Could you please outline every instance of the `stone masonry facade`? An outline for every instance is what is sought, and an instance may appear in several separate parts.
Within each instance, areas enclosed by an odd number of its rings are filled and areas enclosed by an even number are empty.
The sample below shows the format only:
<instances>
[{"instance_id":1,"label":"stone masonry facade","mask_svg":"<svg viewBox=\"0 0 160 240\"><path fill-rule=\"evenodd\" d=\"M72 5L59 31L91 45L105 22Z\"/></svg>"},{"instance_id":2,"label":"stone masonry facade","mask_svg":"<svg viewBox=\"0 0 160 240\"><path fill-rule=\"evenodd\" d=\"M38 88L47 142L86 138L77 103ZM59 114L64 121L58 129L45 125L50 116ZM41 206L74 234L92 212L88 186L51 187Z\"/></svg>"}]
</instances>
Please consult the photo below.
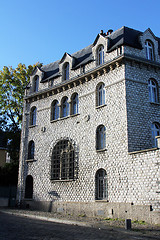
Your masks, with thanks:
<instances>
[{"instance_id":1,"label":"stone masonry facade","mask_svg":"<svg viewBox=\"0 0 160 240\"><path fill-rule=\"evenodd\" d=\"M66 52L61 60L44 66L35 68L30 78L25 94L19 170L19 176L17 200L30 205L31 207L54 211L79 214L83 213L91 216L96 215L102 215L109 217L131 218L160 224L160 144L159 139L160 125L160 103L159 99L160 75L160 39L156 37L150 29L143 32L125 27L114 31L109 30L106 34L102 31L97 36L93 44L71 55ZM153 137L158 139L154 141Z\"/></svg>"}]
</instances>

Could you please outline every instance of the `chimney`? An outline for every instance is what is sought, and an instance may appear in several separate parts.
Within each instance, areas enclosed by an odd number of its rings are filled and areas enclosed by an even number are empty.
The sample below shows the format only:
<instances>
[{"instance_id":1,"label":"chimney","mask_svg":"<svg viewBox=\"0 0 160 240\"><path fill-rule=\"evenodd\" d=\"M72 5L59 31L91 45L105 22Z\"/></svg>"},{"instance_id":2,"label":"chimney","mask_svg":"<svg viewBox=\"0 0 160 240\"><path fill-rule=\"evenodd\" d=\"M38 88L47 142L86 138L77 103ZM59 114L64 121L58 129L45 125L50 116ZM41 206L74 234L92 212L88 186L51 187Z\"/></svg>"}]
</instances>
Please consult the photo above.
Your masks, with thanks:
<instances>
[{"instance_id":1,"label":"chimney","mask_svg":"<svg viewBox=\"0 0 160 240\"><path fill-rule=\"evenodd\" d=\"M109 35L114 31L111 29L109 29L107 33L107 35Z\"/></svg>"},{"instance_id":2,"label":"chimney","mask_svg":"<svg viewBox=\"0 0 160 240\"><path fill-rule=\"evenodd\" d=\"M103 30L102 31L101 29L100 34L103 35Z\"/></svg>"}]
</instances>

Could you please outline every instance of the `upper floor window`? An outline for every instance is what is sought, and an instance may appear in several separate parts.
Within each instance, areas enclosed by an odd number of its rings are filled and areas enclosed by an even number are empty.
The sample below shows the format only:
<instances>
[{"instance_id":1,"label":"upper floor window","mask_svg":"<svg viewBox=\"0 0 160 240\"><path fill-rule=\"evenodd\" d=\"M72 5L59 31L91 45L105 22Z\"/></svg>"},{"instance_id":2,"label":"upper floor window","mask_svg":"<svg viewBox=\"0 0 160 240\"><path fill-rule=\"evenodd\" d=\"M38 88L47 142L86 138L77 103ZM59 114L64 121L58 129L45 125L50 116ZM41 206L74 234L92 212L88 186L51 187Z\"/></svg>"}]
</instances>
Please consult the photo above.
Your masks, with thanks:
<instances>
[{"instance_id":1,"label":"upper floor window","mask_svg":"<svg viewBox=\"0 0 160 240\"><path fill-rule=\"evenodd\" d=\"M68 180L72 179L72 181L75 177L75 155L75 151L72 143L68 140L63 139L65 140L60 140L55 146L52 153L51 166L51 179L54 180Z\"/></svg>"},{"instance_id":2,"label":"upper floor window","mask_svg":"<svg viewBox=\"0 0 160 240\"><path fill-rule=\"evenodd\" d=\"M96 101L96 105L99 106L106 104L105 103L105 87L104 83L101 83L101 84L97 86L96 96L97 94L96 98L97 97Z\"/></svg>"},{"instance_id":3,"label":"upper floor window","mask_svg":"<svg viewBox=\"0 0 160 240\"><path fill-rule=\"evenodd\" d=\"M106 147L106 129L104 125L101 125L97 127L96 134L96 149L98 150L105 149Z\"/></svg>"},{"instance_id":4,"label":"upper floor window","mask_svg":"<svg viewBox=\"0 0 160 240\"><path fill-rule=\"evenodd\" d=\"M59 118L59 104L57 100L54 100L51 105L51 120L55 120Z\"/></svg>"},{"instance_id":5,"label":"upper floor window","mask_svg":"<svg viewBox=\"0 0 160 240\"><path fill-rule=\"evenodd\" d=\"M32 107L31 109L30 116L30 125L32 126L36 125L36 114L37 110L36 107Z\"/></svg>"},{"instance_id":6,"label":"upper floor window","mask_svg":"<svg viewBox=\"0 0 160 240\"><path fill-rule=\"evenodd\" d=\"M63 80L68 80L69 78L69 63L68 62L64 64L63 69Z\"/></svg>"},{"instance_id":7,"label":"upper floor window","mask_svg":"<svg viewBox=\"0 0 160 240\"><path fill-rule=\"evenodd\" d=\"M65 97L62 99L61 106L61 117L67 117L69 114L69 106L68 99L69 98Z\"/></svg>"},{"instance_id":8,"label":"upper floor window","mask_svg":"<svg viewBox=\"0 0 160 240\"><path fill-rule=\"evenodd\" d=\"M149 94L149 98L150 102L154 102L157 103L158 101L158 88L157 84L155 80L150 79L148 82Z\"/></svg>"},{"instance_id":9,"label":"upper floor window","mask_svg":"<svg viewBox=\"0 0 160 240\"><path fill-rule=\"evenodd\" d=\"M107 184L107 175L105 170L104 169L100 169L96 172L95 181L95 189L96 187L95 192L96 194L95 199L98 200L103 200L107 199L108 195Z\"/></svg>"},{"instance_id":10,"label":"upper floor window","mask_svg":"<svg viewBox=\"0 0 160 240\"><path fill-rule=\"evenodd\" d=\"M35 76L33 82L33 91L36 92L38 91L39 83L39 76Z\"/></svg>"},{"instance_id":11,"label":"upper floor window","mask_svg":"<svg viewBox=\"0 0 160 240\"><path fill-rule=\"evenodd\" d=\"M154 60L154 56L153 45L150 41L147 40L145 43L146 59L147 58L149 60Z\"/></svg>"},{"instance_id":12,"label":"upper floor window","mask_svg":"<svg viewBox=\"0 0 160 240\"><path fill-rule=\"evenodd\" d=\"M31 140L28 145L28 159L34 159L34 148L35 150L34 142L35 141Z\"/></svg>"},{"instance_id":13,"label":"upper floor window","mask_svg":"<svg viewBox=\"0 0 160 240\"><path fill-rule=\"evenodd\" d=\"M73 115L78 113L79 102L78 98L78 94L76 93L75 92L72 96L71 101L71 114Z\"/></svg>"},{"instance_id":14,"label":"upper floor window","mask_svg":"<svg viewBox=\"0 0 160 240\"><path fill-rule=\"evenodd\" d=\"M100 65L104 63L104 47L102 44L97 50L97 64Z\"/></svg>"},{"instance_id":15,"label":"upper floor window","mask_svg":"<svg viewBox=\"0 0 160 240\"><path fill-rule=\"evenodd\" d=\"M155 137L160 135L160 127L159 123L152 123L151 127L152 133L152 147L157 147L157 139Z\"/></svg>"}]
</instances>

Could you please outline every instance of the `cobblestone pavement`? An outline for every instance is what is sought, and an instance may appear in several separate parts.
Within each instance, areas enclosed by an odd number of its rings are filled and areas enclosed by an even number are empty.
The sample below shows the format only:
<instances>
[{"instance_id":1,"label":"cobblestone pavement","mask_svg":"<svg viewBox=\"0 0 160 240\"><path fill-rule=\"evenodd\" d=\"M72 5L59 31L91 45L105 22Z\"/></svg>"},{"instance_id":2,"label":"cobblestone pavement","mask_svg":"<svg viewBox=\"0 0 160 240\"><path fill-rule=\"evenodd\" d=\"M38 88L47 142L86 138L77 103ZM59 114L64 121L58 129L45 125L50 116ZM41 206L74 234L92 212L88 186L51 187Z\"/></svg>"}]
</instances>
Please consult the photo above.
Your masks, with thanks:
<instances>
[{"instance_id":1,"label":"cobblestone pavement","mask_svg":"<svg viewBox=\"0 0 160 240\"><path fill-rule=\"evenodd\" d=\"M124 230L124 222L115 220L114 221L94 218L89 218L80 216L76 218L72 216L66 216L49 213L29 211L19 210L4 210L0 212L0 240L37 240L83 240L97 240L101 239L110 240L156 240L160 239L160 229L158 226L144 225L132 224L132 230ZM39 220L44 219L49 221ZM56 222L61 221L61 224Z\"/></svg>"}]
</instances>

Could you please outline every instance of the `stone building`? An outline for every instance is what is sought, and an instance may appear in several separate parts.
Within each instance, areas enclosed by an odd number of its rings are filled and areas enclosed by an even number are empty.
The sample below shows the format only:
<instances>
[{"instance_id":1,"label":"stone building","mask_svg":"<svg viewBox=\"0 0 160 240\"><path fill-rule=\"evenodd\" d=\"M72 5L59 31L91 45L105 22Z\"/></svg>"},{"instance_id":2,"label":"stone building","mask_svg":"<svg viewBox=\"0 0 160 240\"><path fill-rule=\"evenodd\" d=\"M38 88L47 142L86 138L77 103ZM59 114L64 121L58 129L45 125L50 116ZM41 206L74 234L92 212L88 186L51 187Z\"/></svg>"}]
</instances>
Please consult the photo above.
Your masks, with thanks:
<instances>
[{"instance_id":1,"label":"stone building","mask_svg":"<svg viewBox=\"0 0 160 240\"><path fill-rule=\"evenodd\" d=\"M36 67L31 76L24 98L24 109L19 174L19 181L17 198L19 202L24 202L32 207L53 211L78 214L82 213L91 216L98 215L115 218L129 218L143 220L160 224L160 141L159 137L160 127L160 103L159 98L160 76L160 39L154 35L150 29L142 32L126 27L114 31L110 30L105 34L102 30L91 45L73 54L65 53L60 60L44 66L40 68Z\"/></svg>"}]
</instances>

